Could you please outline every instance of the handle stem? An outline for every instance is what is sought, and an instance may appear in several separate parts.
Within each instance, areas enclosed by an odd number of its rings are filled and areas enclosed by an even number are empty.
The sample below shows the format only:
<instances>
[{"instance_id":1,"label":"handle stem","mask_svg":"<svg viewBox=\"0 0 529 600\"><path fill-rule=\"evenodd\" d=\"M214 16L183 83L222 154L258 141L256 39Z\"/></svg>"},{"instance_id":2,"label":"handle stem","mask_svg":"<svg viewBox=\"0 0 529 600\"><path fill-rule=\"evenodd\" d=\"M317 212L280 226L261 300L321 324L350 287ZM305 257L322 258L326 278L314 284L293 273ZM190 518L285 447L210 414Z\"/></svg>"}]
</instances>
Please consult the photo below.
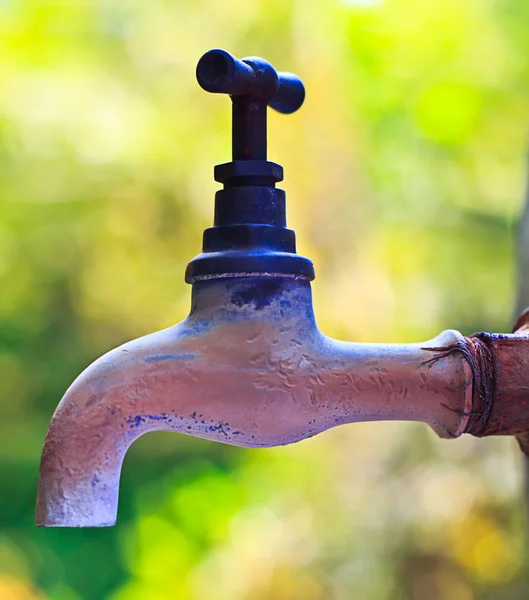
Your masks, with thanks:
<instances>
[{"instance_id":1,"label":"handle stem","mask_svg":"<svg viewBox=\"0 0 529 600\"><path fill-rule=\"evenodd\" d=\"M232 96L232 160L267 160L267 105L266 101L260 100L253 100L249 102L246 97L236 96Z\"/></svg>"}]
</instances>

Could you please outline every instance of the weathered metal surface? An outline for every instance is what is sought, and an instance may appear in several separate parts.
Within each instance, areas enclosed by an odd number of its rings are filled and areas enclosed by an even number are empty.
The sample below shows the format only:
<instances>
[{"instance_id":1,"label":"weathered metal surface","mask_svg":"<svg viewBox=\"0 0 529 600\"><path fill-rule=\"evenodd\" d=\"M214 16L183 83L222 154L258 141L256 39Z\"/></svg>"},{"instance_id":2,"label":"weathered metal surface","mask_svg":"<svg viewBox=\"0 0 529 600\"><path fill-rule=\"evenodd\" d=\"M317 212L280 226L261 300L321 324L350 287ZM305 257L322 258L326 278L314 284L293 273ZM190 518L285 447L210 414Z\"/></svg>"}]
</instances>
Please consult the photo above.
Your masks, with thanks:
<instances>
[{"instance_id":1,"label":"weathered metal surface","mask_svg":"<svg viewBox=\"0 0 529 600\"><path fill-rule=\"evenodd\" d=\"M405 345L359 344L334 341L319 331L314 320L310 284L315 275L311 261L296 254L294 232L286 228L285 193L274 186L283 176L281 166L266 161L266 105L286 113L295 111L304 101L303 83L293 74L277 73L269 63L258 58L236 59L220 49L203 56L196 71L200 83L208 91L231 94L233 103L233 162L218 166L214 175L225 187L216 194L215 225L204 232L203 252L189 264L185 279L194 285L191 315L178 325L120 346L93 363L66 392L51 421L42 456L37 507L37 524L49 526L111 526L116 520L120 471L125 453L134 440L150 430L169 430L239 446L273 446L293 443L340 424L371 420L410 420L426 422L442 437L456 437L466 432L477 436L516 434L523 449L529 448L529 392L525 377L529 361L526 316L514 335L480 334L467 338L451 330L426 343Z\"/></svg>"},{"instance_id":2,"label":"weathered metal surface","mask_svg":"<svg viewBox=\"0 0 529 600\"><path fill-rule=\"evenodd\" d=\"M450 345L433 349L437 354L429 361L434 362L440 359L459 354L464 357L470 371L470 377L465 384L471 391L471 401L462 414L466 421L464 432L480 437L495 435L512 435L517 436L524 452L528 449L529 431L529 386L528 382L529 364L529 311L525 310L516 321L514 334L501 334L481 332L469 337L465 337Z\"/></svg>"},{"instance_id":3,"label":"weathered metal surface","mask_svg":"<svg viewBox=\"0 0 529 600\"><path fill-rule=\"evenodd\" d=\"M120 471L124 455L132 442L148 431L170 430L233 445L255 447L289 444L341 424L369 420L411 420L429 423L440 436L453 437L462 434L462 417L468 392L468 369L463 355L455 353L432 362L430 349L462 340L458 332L447 331L428 343L405 345L358 344L336 341L320 333L314 320L310 284L306 280L283 277L246 277L198 282L194 285L191 316L178 325L125 344L97 360L70 386L53 417L43 450L37 508L37 523L48 526L111 526L116 520Z\"/></svg>"},{"instance_id":4,"label":"weathered metal surface","mask_svg":"<svg viewBox=\"0 0 529 600\"><path fill-rule=\"evenodd\" d=\"M493 435L516 435L529 431L529 388L528 384L529 364L529 336L516 334L499 334L481 333L476 335L487 348L490 357L484 366L481 384L478 390L485 402L489 405L488 416L479 428L469 433L481 437Z\"/></svg>"}]
</instances>

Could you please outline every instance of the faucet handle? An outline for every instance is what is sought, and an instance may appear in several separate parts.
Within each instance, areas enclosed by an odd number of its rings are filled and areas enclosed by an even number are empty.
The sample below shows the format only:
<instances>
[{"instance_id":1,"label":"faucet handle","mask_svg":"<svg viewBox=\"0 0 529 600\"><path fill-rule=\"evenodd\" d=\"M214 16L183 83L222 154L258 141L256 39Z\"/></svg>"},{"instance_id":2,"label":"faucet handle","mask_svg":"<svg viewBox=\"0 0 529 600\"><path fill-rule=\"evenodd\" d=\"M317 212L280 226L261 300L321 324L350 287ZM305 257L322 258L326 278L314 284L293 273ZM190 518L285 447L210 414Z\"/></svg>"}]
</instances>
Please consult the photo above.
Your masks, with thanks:
<instances>
[{"instance_id":1,"label":"faucet handle","mask_svg":"<svg viewBox=\"0 0 529 600\"><path fill-rule=\"evenodd\" d=\"M204 54L198 62L196 73L199 85L206 91L213 93L223 93L232 96L243 96L250 100L266 100L267 104L280 113L289 114L299 109L304 102L305 90L303 83L297 75L291 73L279 72L266 60L256 57L247 57L240 60L223 49L212 49Z\"/></svg>"},{"instance_id":2,"label":"faucet handle","mask_svg":"<svg viewBox=\"0 0 529 600\"><path fill-rule=\"evenodd\" d=\"M229 95L232 103L232 161L215 167L215 179L223 184L223 189L216 192L214 225L204 231L202 252L189 263L186 273L186 281L190 283L213 278L253 276L281 276L314 279L314 269L311 260L297 254L294 232L286 227L285 191L276 188L276 183L284 179L282 166L267 160L267 115L269 106L282 113L289 114L301 107L305 97L305 90L301 79L292 73L278 73L272 65L262 58L250 57L239 59L222 49L214 49L205 53L199 60L196 71L197 80L201 87L208 92Z\"/></svg>"},{"instance_id":3,"label":"faucet handle","mask_svg":"<svg viewBox=\"0 0 529 600\"><path fill-rule=\"evenodd\" d=\"M270 106L280 112L287 114L294 112L302 105L305 97L305 89L300 78L291 73L278 73L268 61L258 57L247 57L239 60L223 49L214 49L205 53L198 62L196 74L199 85L207 92L229 94L232 101L232 160L237 161L267 161L267 107Z\"/></svg>"}]
</instances>

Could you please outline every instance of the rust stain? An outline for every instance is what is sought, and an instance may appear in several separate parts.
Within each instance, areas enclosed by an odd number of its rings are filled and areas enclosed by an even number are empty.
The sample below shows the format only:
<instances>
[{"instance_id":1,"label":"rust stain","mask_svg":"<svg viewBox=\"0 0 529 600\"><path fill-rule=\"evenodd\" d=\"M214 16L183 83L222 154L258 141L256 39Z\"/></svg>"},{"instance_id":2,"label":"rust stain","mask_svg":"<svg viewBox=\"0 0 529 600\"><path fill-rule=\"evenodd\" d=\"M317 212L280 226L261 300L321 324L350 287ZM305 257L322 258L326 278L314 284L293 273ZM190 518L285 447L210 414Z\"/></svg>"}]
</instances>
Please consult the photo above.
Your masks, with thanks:
<instances>
[{"instance_id":1,"label":"rust stain","mask_svg":"<svg viewBox=\"0 0 529 600\"><path fill-rule=\"evenodd\" d=\"M486 334L479 333L469 337L465 337L454 343L443 347L429 348L429 350L437 352L435 356L425 361L426 366L458 353L463 356L471 371L471 377L463 383L464 388L471 385L471 407L466 406L463 410L449 407L443 404L447 409L455 411L462 417L466 418L466 425L463 432L478 436L482 435L486 428L491 412L494 401L495 383L495 371L492 351L487 343Z\"/></svg>"},{"instance_id":2,"label":"rust stain","mask_svg":"<svg viewBox=\"0 0 529 600\"><path fill-rule=\"evenodd\" d=\"M429 349L437 354L424 362L427 366L458 353L463 356L470 371L470 378L463 384L471 390L471 402L462 410L446 406L449 410L458 412L467 422L463 432L479 437L495 435L515 435L522 450L529 454L529 386L526 381L529 370L529 308L520 315L514 327L514 333L508 334L479 332L469 337L465 337L454 343Z\"/></svg>"}]
</instances>

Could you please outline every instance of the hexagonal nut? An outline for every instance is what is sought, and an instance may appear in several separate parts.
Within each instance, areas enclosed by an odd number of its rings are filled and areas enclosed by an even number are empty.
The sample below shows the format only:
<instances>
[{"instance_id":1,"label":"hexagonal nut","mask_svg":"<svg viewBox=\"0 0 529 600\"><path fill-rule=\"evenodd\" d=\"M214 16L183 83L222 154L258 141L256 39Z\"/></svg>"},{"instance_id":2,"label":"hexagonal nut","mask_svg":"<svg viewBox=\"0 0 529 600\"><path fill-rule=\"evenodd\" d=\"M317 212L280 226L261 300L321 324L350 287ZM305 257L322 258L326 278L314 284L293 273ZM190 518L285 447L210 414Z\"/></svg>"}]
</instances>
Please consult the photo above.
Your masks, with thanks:
<instances>
[{"instance_id":1,"label":"hexagonal nut","mask_svg":"<svg viewBox=\"0 0 529 600\"><path fill-rule=\"evenodd\" d=\"M281 165L272 162L264 161L234 161L215 166L214 173L215 180L222 183L238 177L268 177L274 182L278 182L283 180L283 169Z\"/></svg>"}]
</instances>

